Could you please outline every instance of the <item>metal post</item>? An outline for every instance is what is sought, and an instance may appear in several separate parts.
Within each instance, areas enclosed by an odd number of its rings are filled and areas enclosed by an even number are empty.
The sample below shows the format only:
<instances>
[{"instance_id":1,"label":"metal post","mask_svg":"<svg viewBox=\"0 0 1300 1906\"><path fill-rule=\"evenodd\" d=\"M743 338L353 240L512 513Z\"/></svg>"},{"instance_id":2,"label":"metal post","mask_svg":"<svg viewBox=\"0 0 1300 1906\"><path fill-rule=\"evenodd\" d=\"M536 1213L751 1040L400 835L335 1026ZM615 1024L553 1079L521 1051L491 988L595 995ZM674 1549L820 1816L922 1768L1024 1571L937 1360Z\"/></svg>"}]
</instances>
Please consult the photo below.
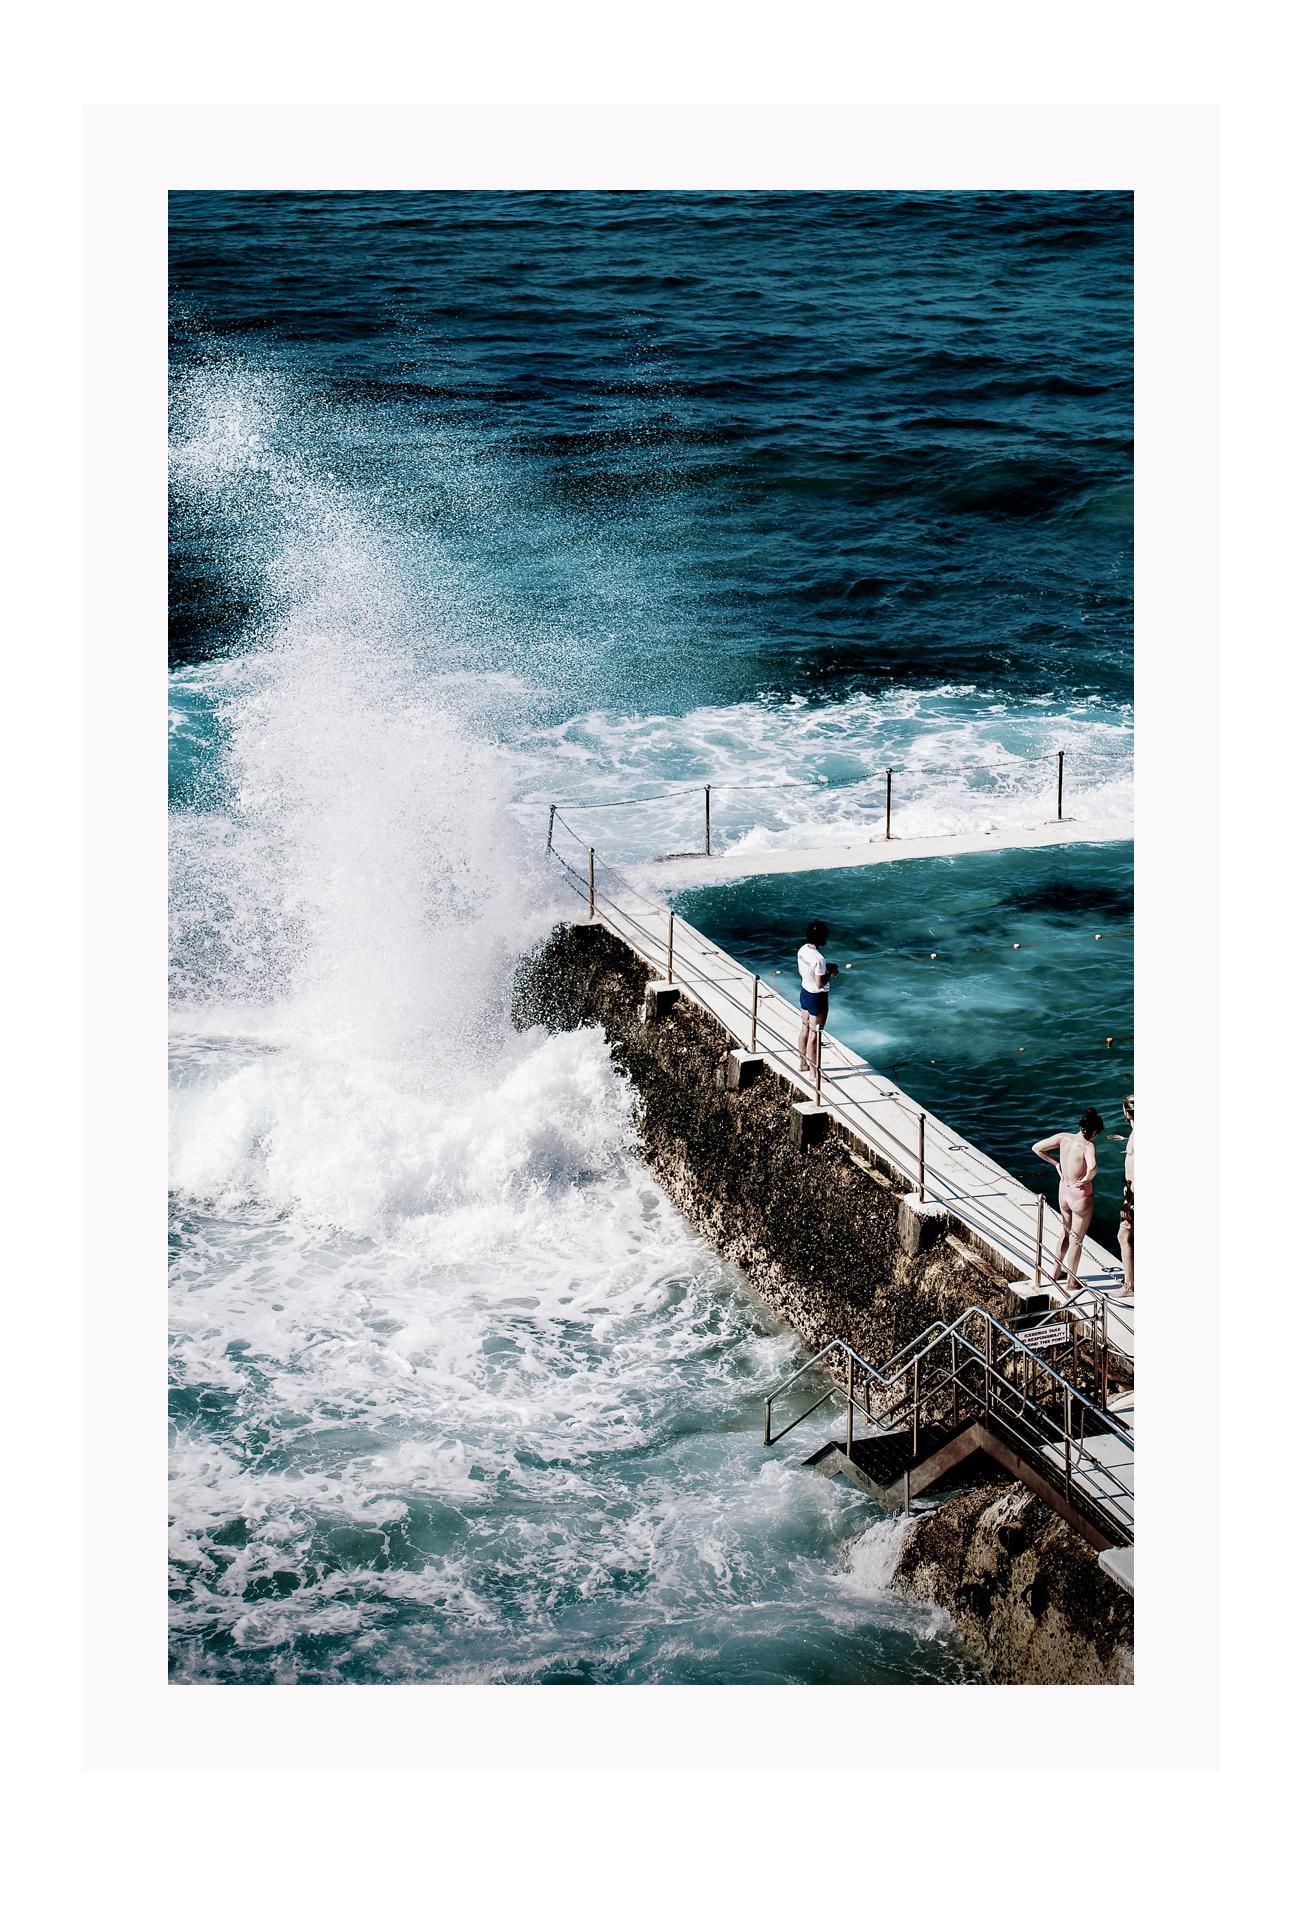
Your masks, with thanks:
<instances>
[{"instance_id":1,"label":"metal post","mask_svg":"<svg viewBox=\"0 0 1300 1906\"><path fill-rule=\"evenodd\" d=\"M765 1401L765 1413L764 1446L770 1446L771 1440L771 1398L767 1397Z\"/></svg>"},{"instance_id":2,"label":"metal post","mask_svg":"<svg viewBox=\"0 0 1300 1906\"><path fill-rule=\"evenodd\" d=\"M673 976L673 953L674 925L675 915L671 909L668 918L667 963L667 981L671 984Z\"/></svg>"},{"instance_id":3,"label":"metal post","mask_svg":"<svg viewBox=\"0 0 1300 1906\"><path fill-rule=\"evenodd\" d=\"M885 838L887 842L892 836L892 777L893 771L890 767L886 772L886 817Z\"/></svg>"},{"instance_id":4,"label":"metal post","mask_svg":"<svg viewBox=\"0 0 1300 1906\"><path fill-rule=\"evenodd\" d=\"M815 1044L815 1104L820 1107L821 1101L822 1077L822 1033L820 1023L816 1029Z\"/></svg>"},{"instance_id":5,"label":"metal post","mask_svg":"<svg viewBox=\"0 0 1300 1906\"><path fill-rule=\"evenodd\" d=\"M589 919L595 919L595 899L596 889L595 866L595 857L594 848L589 848Z\"/></svg>"},{"instance_id":6,"label":"metal post","mask_svg":"<svg viewBox=\"0 0 1300 1906\"><path fill-rule=\"evenodd\" d=\"M922 1111L919 1115L918 1166L918 1186L919 1202L925 1204L925 1140L926 1114Z\"/></svg>"},{"instance_id":7,"label":"metal post","mask_svg":"<svg viewBox=\"0 0 1300 1906\"><path fill-rule=\"evenodd\" d=\"M903 1501L903 1515L910 1516L911 1510L911 1482L910 1469L904 1472L903 1483L904 1494Z\"/></svg>"},{"instance_id":8,"label":"metal post","mask_svg":"<svg viewBox=\"0 0 1300 1906\"><path fill-rule=\"evenodd\" d=\"M711 786L707 783L704 788L704 821L705 843L705 856L711 856Z\"/></svg>"},{"instance_id":9,"label":"metal post","mask_svg":"<svg viewBox=\"0 0 1300 1906\"><path fill-rule=\"evenodd\" d=\"M854 1362L851 1350L847 1353L848 1369L848 1381L847 1385L848 1401L848 1413L846 1447L846 1456L851 1462L852 1456L854 1417Z\"/></svg>"},{"instance_id":10,"label":"metal post","mask_svg":"<svg viewBox=\"0 0 1300 1906\"><path fill-rule=\"evenodd\" d=\"M1100 1403L1104 1409L1108 1403L1108 1310L1104 1298L1100 1299L1101 1323L1100 1392Z\"/></svg>"},{"instance_id":11,"label":"metal post","mask_svg":"<svg viewBox=\"0 0 1300 1906\"><path fill-rule=\"evenodd\" d=\"M1042 1256L1045 1209L1045 1197L1040 1193L1037 1205L1034 1282L1036 1288L1040 1287L1041 1283Z\"/></svg>"},{"instance_id":12,"label":"metal post","mask_svg":"<svg viewBox=\"0 0 1300 1906\"><path fill-rule=\"evenodd\" d=\"M752 1054L757 1052L757 1037L759 980L755 973L752 982L751 1017L751 1033L750 1050Z\"/></svg>"},{"instance_id":13,"label":"metal post","mask_svg":"<svg viewBox=\"0 0 1300 1906\"><path fill-rule=\"evenodd\" d=\"M557 804L550 804L547 843L547 855L552 852L553 833Z\"/></svg>"},{"instance_id":14,"label":"metal post","mask_svg":"<svg viewBox=\"0 0 1300 1906\"><path fill-rule=\"evenodd\" d=\"M918 1450L919 1420L919 1358L913 1362L912 1371L913 1375L912 1388L912 1453L914 1460Z\"/></svg>"},{"instance_id":15,"label":"metal post","mask_svg":"<svg viewBox=\"0 0 1300 1906\"><path fill-rule=\"evenodd\" d=\"M1065 753L1061 749L1058 754L1057 799L1057 812L1056 817L1059 823L1063 817L1063 781L1064 763Z\"/></svg>"},{"instance_id":16,"label":"metal post","mask_svg":"<svg viewBox=\"0 0 1300 1906\"><path fill-rule=\"evenodd\" d=\"M1070 1500L1071 1458L1071 1428L1072 1414L1071 1410L1072 1398L1067 1390L1065 1397L1064 1424L1065 1428L1064 1449L1064 1480L1066 1501Z\"/></svg>"},{"instance_id":17,"label":"metal post","mask_svg":"<svg viewBox=\"0 0 1300 1906\"><path fill-rule=\"evenodd\" d=\"M991 1380L992 1358L992 1340L993 1326L991 1317L985 1317L985 1416L991 1415Z\"/></svg>"}]
</instances>

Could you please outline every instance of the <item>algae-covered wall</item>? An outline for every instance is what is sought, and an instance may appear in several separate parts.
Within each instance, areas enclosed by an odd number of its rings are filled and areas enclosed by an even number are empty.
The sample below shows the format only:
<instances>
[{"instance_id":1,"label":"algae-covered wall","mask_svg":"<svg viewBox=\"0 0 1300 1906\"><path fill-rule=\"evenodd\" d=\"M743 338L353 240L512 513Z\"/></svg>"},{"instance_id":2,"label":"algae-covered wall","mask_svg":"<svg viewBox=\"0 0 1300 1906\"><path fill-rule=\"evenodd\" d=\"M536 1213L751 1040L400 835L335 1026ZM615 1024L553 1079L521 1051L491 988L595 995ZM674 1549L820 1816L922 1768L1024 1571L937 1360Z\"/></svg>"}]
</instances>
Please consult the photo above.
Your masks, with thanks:
<instances>
[{"instance_id":1,"label":"algae-covered wall","mask_svg":"<svg viewBox=\"0 0 1300 1906\"><path fill-rule=\"evenodd\" d=\"M835 1137L803 1154L790 1132L790 1089L766 1068L744 1090L729 1092L720 1077L730 1042L711 1016L683 1000L655 1023L644 1024L642 1008L650 971L625 944L598 924L560 927L520 972L516 1018L561 1029L599 1023L609 1036L612 1056L637 1089L640 1133L648 1166L684 1214L772 1307L816 1348L838 1334L877 1365L937 1317L952 1318L973 1301L1006 1315L1013 1305L1002 1275L944 1238L910 1257L900 1247L898 1213L903 1190Z\"/></svg>"},{"instance_id":2,"label":"algae-covered wall","mask_svg":"<svg viewBox=\"0 0 1300 1906\"><path fill-rule=\"evenodd\" d=\"M908 1523L893 1582L921 1600L939 1604L951 1613L972 1657L990 1680L1020 1684L1129 1683L1133 1678L1133 1597L1103 1572L1087 1543L1026 1488L999 1486L969 1488Z\"/></svg>"}]
</instances>

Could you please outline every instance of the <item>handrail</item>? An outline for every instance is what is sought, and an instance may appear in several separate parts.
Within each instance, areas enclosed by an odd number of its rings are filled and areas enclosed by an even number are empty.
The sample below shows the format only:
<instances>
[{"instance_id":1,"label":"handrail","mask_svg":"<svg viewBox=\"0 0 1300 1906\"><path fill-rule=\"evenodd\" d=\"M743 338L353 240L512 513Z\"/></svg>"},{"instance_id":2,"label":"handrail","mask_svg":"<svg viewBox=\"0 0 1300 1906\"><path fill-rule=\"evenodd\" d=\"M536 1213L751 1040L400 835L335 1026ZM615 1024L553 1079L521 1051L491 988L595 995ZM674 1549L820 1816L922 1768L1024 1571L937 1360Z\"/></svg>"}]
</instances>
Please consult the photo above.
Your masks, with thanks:
<instances>
[{"instance_id":1,"label":"handrail","mask_svg":"<svg viewBox=\"0 0 1300 1906\"><path fill-rule=\"evenodd\" d=\"M1131 1449L1134 1445L1123 1422L1093 1398L1088 1397L1047 1360L1043 1358L1003 1321L980 1305L971 1305L950 1323L935 1319L879 1369L838 1336L827 1344L765 1398L770 1405L835 1349L844 1353L879 1387L891 1387L904 1380L909 1371L942 1343L952 1339L972 1355L982 1359L984 1350L962 1331L970 1318L979 1318L1006 1339L1014 1354L1031 1362L1087 1410L1103 1418L1108 1432L1118 1435Z\"/></svg>"},{"instance_id":2,"label":"handrail","mask_svg":"<svg viewBox=\"0 0 1300 1906\"><path fill-rule=\"evenodd\" d=\"M911 1427L914 1438L927 1411L945 1391L951 1392L955 1418L958 1395L969 1399L977 1414L1054 1467L1058 1442L1066 1497L1082 1483L1081 1497L1096 1522L1132 1536L1131 1486L1085 1442L1099 1433L1115 1440L1123 1450L1134 1451L1135 1441L1124 1423L1025 1343L1018 1332L980 1305L971 1305L949 1324L936 1320L879 1369L841 1338L832 1339L765 1397L764 1442L772 1446L834 1396L843 1397L882 1434ZM844 1355L850 1378L855 1368L867 1375L867 1391L852 1395L838 1376L814 1402L772 1435L772 1407L777 1400L830 1355ZM1040 1400L1002 1366L1007 1356L1043 1372L1047 1380L1048 1402ZM871 1384L887 1390L903 1389L902 1400L878 1414L870 1408ZM922 1367L944 1346L950 1347L951 1363L922 1385ZM968 1329L974 1319L983 1322L984 1343L976 1342ZM1110 1483L1110 1493L1095 1494L1085 1485Z\"/></svg>"}]
</instances>

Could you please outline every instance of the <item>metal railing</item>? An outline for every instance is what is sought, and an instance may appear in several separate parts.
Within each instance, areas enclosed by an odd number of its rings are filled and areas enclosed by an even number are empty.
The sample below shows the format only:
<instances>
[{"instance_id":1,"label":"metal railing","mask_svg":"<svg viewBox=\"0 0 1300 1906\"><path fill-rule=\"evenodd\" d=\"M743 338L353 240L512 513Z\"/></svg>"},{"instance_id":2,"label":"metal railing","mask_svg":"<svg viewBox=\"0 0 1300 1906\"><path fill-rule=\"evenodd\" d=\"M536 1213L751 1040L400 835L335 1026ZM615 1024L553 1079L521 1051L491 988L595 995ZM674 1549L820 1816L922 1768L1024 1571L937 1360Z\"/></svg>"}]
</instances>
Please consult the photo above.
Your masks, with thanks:
<instances>
[{"instance_id":1,"label":"metal railing","mask_svg":"<svg viewBox=\"0 0 1300 1906\"><path fill-rule=\"evenodd\" d=\"M895 777L917 778L927 786L937 783L966 783L980 774L990 777L998 786L1028 780L1058 823L1064 820L1066 757L1118 756L1126 752L1121 745L1105 746L1095 741L1086 748L1054 749L1036 755L1010 756L995 765L981 760L963 768L915 762L906 767L890 765L847 774L806 777L790 776L777 781L681 783L650 794L593 800L577 794L549 802L525 798L518 806L549 806L551 817L564 810L601 811L657 805L669 800L702 799L702 854L712 856L717 797L763 793L789 796L804 791L811 795L875 782L880 788L884 840L894 840Z\"/></svg>"},{"instance_id":2,"label":"metal railing","mask_svg":"<svg viewBox=\"0 0 1300 1906\"><path fill-rule=\"evenodd\" d=\"M1127 1424L1108 1409L1104 1381L1100 1401L1095 1388L1096 1364L1082 1386L1024 1340L1024 1334L979 1306L971 1306L951 1324L933 1323L878 1369L841 1339L834 1339L765 1398L764 1443L770 1447L837 1396L847 1407L845 1452L851 1460L856 1428L866 1423L876 1435L911 1433L911 1460L916 1460L923 1429L948 1426L955 1433L967 1422L983 1422L1090 1520L1120 1543L1132 1543L1134 1526L1132 1478L1088 1445L1110 1438L1131 1455L1135 1445ZM831 1358L840 1364L823 1393L773 1434L773 1404ZM1089 1327L1086 1317L1073 1317L1062 1325L1069 1333L1068 1356L1076 1376L1082 1374L1079 1352ZM910 1501L910 1462L904 1458L905 1500Z\"/></svg>"}]
</instances>

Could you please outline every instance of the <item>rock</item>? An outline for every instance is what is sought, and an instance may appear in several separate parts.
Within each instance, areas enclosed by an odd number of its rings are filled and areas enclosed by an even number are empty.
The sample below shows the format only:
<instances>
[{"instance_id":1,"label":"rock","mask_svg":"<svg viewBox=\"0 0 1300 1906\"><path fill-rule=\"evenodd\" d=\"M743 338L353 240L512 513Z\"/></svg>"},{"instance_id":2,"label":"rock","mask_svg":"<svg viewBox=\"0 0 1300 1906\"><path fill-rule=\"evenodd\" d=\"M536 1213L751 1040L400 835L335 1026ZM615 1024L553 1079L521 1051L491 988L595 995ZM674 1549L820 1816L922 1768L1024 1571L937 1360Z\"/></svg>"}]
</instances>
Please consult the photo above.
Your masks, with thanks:
<instances>
[{"instance_id":1,"label":"rock","mask_svg":"<svg viewBox=\"0 0 1300 1906\"><path fill-rule=\"evenodd\" d=\"M1131 1683L1133 1678L1133 1599L1102 1570L1091 1547L1024 1486L972 1487L911 1520L901 1547L893 1582L901 1591L949 1610L973 1659L993 1682L1020 1684Z\"/></svg>"}]
</instances>

